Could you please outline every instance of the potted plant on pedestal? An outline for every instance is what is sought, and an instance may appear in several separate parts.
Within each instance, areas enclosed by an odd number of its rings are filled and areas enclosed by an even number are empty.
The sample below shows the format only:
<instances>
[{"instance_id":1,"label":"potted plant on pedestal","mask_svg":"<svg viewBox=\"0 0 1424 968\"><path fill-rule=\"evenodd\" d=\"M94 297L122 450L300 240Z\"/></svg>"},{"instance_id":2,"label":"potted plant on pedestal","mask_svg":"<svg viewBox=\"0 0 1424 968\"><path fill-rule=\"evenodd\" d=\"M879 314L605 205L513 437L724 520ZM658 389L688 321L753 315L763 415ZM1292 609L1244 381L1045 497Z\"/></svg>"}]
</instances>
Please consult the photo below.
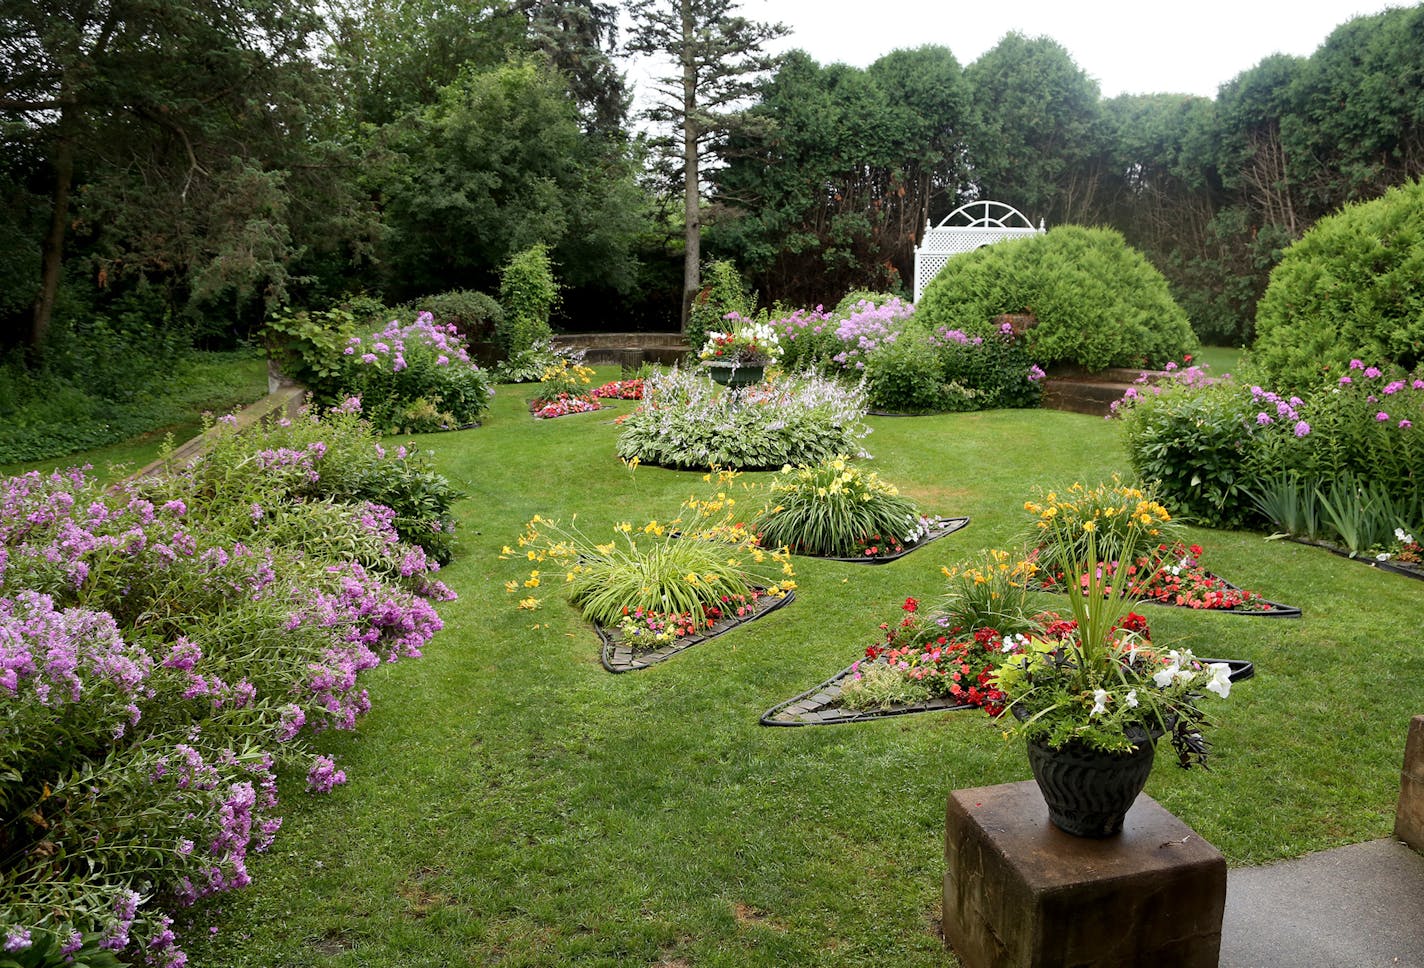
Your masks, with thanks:
<instances>
[{"instance_id":1,"label":"potted plant on pedestal","mask_svg":"<svg viewBox=\"0 0 1424 968\"><path fill-rule=\"evenodd\" d=\"M1104 837L1121 832L1124 816L1148 780L1157 738L1168 735L1183 768L1204 762L1208 750L1201 732L1208 722L1198 705L1208 691L1226 698L1231 684L1227 663L1202 663L1188 650L1163 650L1149 640L1145 621L1130 610L1128 579L1098 565L1105 561L1132 561L1135 548L1156 538L1171 515L1147 493L1116 481L1090 489L1076 483L1062 494L1051 491L1024 507L1038 516L1039 545L1064 575L1084 575L1083 581L1066 583L1072 617L1045 624L1040 633L1011 640L993 680L1014 718L1006 734L1018 733L1026 737L1030 764L1056 827L1077 836Z\"/></svg>"}]
</instances>

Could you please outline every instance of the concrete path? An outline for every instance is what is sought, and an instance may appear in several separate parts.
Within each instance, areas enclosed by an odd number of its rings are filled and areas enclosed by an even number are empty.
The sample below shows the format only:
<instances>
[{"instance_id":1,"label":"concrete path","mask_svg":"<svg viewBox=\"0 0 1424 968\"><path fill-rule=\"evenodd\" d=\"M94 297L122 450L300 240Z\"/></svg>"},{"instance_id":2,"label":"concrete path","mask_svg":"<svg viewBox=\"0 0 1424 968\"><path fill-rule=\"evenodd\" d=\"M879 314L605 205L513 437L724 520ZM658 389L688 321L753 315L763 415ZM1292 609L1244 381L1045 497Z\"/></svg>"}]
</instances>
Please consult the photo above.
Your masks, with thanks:
<instances>
[{"instance_id":1,"label":"concrete path","mask_svg":"<svg viewBox=\"0 0 1424 968\"><path fill-rule=\"evenodd\" d=\"M1392 839L1351 845L1261 867L1229 870L1220 968L1424 968L1424 857Z\"/></svg>"}]
</instances>

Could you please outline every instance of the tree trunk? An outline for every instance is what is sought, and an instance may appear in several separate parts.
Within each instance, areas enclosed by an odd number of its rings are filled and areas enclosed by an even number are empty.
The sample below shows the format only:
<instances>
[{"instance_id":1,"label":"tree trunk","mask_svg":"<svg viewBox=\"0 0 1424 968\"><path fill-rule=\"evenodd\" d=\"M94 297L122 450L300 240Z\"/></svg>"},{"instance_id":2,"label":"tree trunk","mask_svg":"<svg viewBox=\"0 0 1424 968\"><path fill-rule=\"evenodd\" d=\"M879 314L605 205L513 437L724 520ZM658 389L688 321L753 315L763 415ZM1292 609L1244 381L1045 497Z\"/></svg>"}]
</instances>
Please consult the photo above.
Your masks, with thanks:
<instances>
[{"instance_id":1,"label":"tree trunk","mask_svg":"<svg viewBox=\"0 0 1424 968\"><path fill-rule=\"evenodd\" d=\"M53 191L51 222L42 246L41 285L34 306L31 330L28 343L33 352L42 352L48 336L62 271L64 240L68 222L68 207L74 167L74 124L71 108L66 105L62 110L53 161L55 180Z\"/></svg>"},{"instance_id":2,"label":"tree trunk","mask_svg":"<svg viewBox=\"0 0 1424 968\"><path fill-rule=\"evenodd\" d=\"M681 0L681 8L683 88L683 147L684 169L685 237L684 276L682 306L680 323L681 331L686 332L693 303L700 289L700 204L698 151L699 125L695 117L697 102L697 76L692 47L695 41L695 29L691 0Z\"/></svg>"}]
</instances>

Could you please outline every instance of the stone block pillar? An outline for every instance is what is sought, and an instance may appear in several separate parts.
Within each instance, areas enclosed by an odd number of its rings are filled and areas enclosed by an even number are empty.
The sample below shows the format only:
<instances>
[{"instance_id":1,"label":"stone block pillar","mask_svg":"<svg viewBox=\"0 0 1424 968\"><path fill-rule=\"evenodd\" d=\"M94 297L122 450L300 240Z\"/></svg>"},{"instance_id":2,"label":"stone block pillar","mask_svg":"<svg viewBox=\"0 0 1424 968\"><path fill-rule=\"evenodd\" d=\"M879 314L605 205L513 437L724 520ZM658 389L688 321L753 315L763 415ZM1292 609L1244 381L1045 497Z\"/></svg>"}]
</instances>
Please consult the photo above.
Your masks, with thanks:
<instances>
[{"instance_id":1,"label":"stone block pillar","mask_svg":"<svg viewBox=\"0 0 1424 968\"><path fill-rule=\"evenodd\" d=\"M1120 835L1098 841L1067 835L1050 824L1045 803L1034 781L954 791L947 804L943 921L945 939L967 968L1141 968L1214 968L1218 965L1226 890L1226 863L1221 853L1145 794L1137 798Z\"/></svg>"}]
</instances>

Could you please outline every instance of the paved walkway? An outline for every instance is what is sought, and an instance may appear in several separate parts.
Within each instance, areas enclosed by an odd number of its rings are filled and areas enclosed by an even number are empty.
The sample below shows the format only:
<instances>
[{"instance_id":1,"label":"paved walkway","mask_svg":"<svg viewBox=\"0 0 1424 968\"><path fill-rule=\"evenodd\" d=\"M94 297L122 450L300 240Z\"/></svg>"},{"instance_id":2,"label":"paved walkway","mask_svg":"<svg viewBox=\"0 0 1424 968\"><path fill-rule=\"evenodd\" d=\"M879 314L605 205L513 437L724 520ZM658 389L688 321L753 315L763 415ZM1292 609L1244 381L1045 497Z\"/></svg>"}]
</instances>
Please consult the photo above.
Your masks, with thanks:
<instances>
[{"instance_id":1,"label":"paved walkway","mask_svg":"<svg viewBox=\"0 0 1424 968\"><path fill-rule=\"evenodd\" d=\"M1229 870L1220 968L1424 968L1424 857L1393 839L1351 845L1261 867Z\"/></svg>"}]
</instances>

